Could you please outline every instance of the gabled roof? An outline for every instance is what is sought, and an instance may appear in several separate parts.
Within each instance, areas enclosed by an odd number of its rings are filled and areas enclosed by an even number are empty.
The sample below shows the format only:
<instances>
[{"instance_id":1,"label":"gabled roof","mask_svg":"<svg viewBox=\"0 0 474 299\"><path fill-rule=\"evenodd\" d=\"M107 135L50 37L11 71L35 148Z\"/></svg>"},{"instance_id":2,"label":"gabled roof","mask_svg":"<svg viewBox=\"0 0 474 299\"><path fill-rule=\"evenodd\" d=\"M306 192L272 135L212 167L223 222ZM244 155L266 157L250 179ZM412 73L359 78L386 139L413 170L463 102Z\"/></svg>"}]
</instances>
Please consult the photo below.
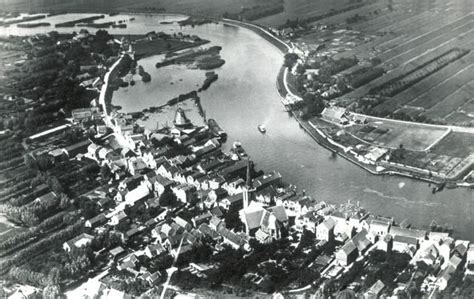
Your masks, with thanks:
<instances>
[{"instance_id":1,"label":"gabled roof","mask_svg":"<svg viewBox=\"0 0 474 299\"><path fill-rule=\"evenodd\" d=\"M388 231L389 229L390 223L388 223L388 222L376 219L372 219L372 221L370 223L370 229L377 228L383 229Z\"/></svg>"},{"instance_id":2,"label":"gabled roof","mask_svg":"<svg viewBox=\"0 0 474 299\"><path fill-rule=\"evenodd\" d=\"M467 248L465 244L461 243L457 245L453 250L455 252L456 252L462 257L466 254L467 250Z\"/></svg>"},{"instance_id":3,"label":"gabled roof","mask_svg":"<svg viewBox=\"0 0 474 299\"><path fill-rule=\"evenodd\" d=\"M359 252L361 252L368 248L369 247L371 243L367 238L367 231L364 229L363 229L353 237L352 240L356 246Z\"/></svg>"},{"instance_id":4,"label":"gabled roof","mask_svg":"<svg viewBox=\"0 0 474 299\"><path fill-rule=\"evenodd\" d=\"M286 211L283 206L274 206L267 209L271 212L272 212L278 221L283 223L284 222L288 221L288 216L286 213Z\"/></svg>"},{"instance_id":5,"label":"gabled roof","mask_svg":"<svg viewBox=\"0 0 474 299\"><path fill-rule=\"evenodd\" d=\"M344 245L339 251L344 253L348 256L357 250L357 248L353 241L351 240L350 240L344 244Z\"/></svg>"},{"instance_id":6,"label":"gabled roof","mask_svg":"<svg viewBox=\"0 0 474 299\"><path fill-rule=\"evenodd\" d=\"M395 235L393 239L393 242L402 243L409 245L418 245L418 241L416 238L403 236L399 235Z\"/></svg>"},{"instance_id":7,"label":"gabled roof","mask_svg":"<svg viewBox=\"0 0 474 299\"><path fill-rule=\"evenodd\" d=\"M156 254L158 255L164 252L165 250L162 245L158 243L159 244L152 244L147 246L147 248L152 254Z\"/></svg>"},{"instance_id":8,"label":"gabled roof","mask_svg":"<svg viewBox=\"0 0 474 299\"><path fill-rule=\"evenodd\" d=\"M225 228L221 228L219 231L219 234L227 240L232 243L238 246L243 246L246 242L246 240L242 238L242 237L231 231Z\"/></svg>"},{"instance_id":9,"label":"gabled roof","mask_svg":"<svg viewBox=\"0 0 474 299\"><path fill-rule=\"evenodd\" d=\"M125 236L128 238L133 236L139 233L140 232L138 228L136 227L134 227L132 228L127 231L126 230Z\"/></svg>"},{"instance_id":10,"label":"gabled roof","mask_svg":"<svg viewBox=\"0 0 474 299\"><path fill-rule=\"evenodd\" d=\"M219 218L214 216L214 217L211 218L210 223L210 224L215 226L218 227L223 221Z\"/></svg>"},{"instance_id":11,"label":"gabled roof","mask_svg":"<svg viewBox=\"0 0 474 299\"><path fill-rule=\"evenodd\" d=\"M99 225L103 223L107 222L107 219L104 213L101 213L96 216L88 220L88 221L91 225L92 226Z\"/></svg>"},{"instance_id":12,"label":"gabled roof","mask_svg":"<svg viewBox=\"0 0 474 299\"><path fill-rule=\"evenodd\" d=\"M177 216L173 219L176 224L177 224L181 227L186 229L187 228L191 226L191 224L182 218L178 216Z\"/></svg>"},{"instance_id":13,"label":"gabled roof","mask_svg":"<svg viewBox=\"0 0 474 299\"><path fill-rule=\"evenodd\" d=\"M166 188L166 187L171 186L174 182L171 180L160 175L158 175L155 177L155 181L161 185Z\"/></svg>"},{"instance_id":14,"label":"gabled roof","mask_svg":"<svg viewBox=\"0 0 474 299\"><path fill-rule=\"evenodd\" d=\"M251 230L260 227L261 221L262 221L262 217L265 211L266 210L261 209L260 210L256 210L248 212L244 212L245 214L245 219L248 229Z\"/></svg>"},{"instance_id":15,"label":"gabled roof","mask_svg":"<svg viewBox=\"0 0 474 299\"><path fill-rule=\"evenodd\" d=\"M110 254L114 256L116 256L126 251L120 246L118 246L110 250Z\"/></svg>"},{"instance_id":16,"label":"gabled roof","mask_svg":"<svg viewBox=\"0 0 474 299\"><path fill-rule=\"evenodd\" d=\"M396 226L391 226L389 233L390 234L393 236L399 235L400 236L409 237L419 239L425 239L426 235L426 231L422 230L410 229L404 229L400 227Z\"/></svg>"},{"instance_id":17,"label":"gabled roof","mask_svg":"<svg viewBox=\"0 0 474 299\"><path fill-rule=\"evenodd\" d=\"M237 193L239 194L235 194L231 196L227 197L227 199L230 203L232 205L237 203L241 201L243 201L243 193Z\"/></svg>"},{"instance_id":18,"label":"gabled roof","mask_svg":"<svg viewBox=\"0 0 474 299\"><path fill-rule=\"evenodd\" d=\"M457 269L461 263L462 261L462 259L455 255L453 255L449 261L450 265L451 265L455 268Z\"/></svg>"},{"instance_id":19,"label":"gabled roof","mask_svg":"<svg viewBox=\"0 0 474 299\"><path fill-rule=\"evenodd\" d=\"M199 231L200 231L204 234L212 238L212 239L216 239L219 238L220 235L217 232L210 228L208 224L204 223L199 226Z\"/></svg>"},{"instance_id":20,"label":"gabled roof","mask_svg":"<svg viewBox=\"0 0 474 299\"><path fill-rule=\"evenodd\" d=\"M378 282L376 282L372 285L368 291L368 293L374 294L374 295L378 296L385 286L384 283L379 280L376 281Z\"/></svg>"},{"instance_id":21,"label":"gabled roof","mask_svg":"<svg viewBox=\"0 0 474 299\"><path fill-rule=\"evenodd\" d=\"M213 215L209 212L208 211L204 213L196 216L192 218L196 222L206 220L212 218Z\"/></svg>"},{"instance_id":22,"label":"gabled roof","mask_svg":"<svg viewBox=\"0 0 474 299\"><path fill-rule=\"evenodd\" d=\"M320 224L321 226L325 227L328 231L334 228L336 224L336 222L333 218L329 217L325 219L325 221Z\"/></svg>"},{"instance_id":23,"label":"gabled roof","mask_svg":"<svg viewBox=\"0 0 474 299\"><path fill-rule=\"evenodd\" d=\"M224 215L224 214L220 208L216 206L217 207L212 208L211 211L210 211L213 216L219 217L223 217Z\"/></svg>"}]
</instances>

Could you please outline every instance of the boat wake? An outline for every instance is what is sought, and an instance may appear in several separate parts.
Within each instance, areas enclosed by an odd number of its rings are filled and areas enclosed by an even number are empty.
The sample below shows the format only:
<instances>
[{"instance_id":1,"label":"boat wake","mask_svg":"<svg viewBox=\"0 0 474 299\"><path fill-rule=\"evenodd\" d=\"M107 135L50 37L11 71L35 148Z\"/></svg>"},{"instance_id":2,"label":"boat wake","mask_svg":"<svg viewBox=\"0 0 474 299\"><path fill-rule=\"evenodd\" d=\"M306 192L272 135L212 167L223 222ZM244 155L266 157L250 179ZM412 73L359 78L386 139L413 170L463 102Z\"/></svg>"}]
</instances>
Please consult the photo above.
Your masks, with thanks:
<instances>
[{"instance_id":1,"label":"boat wake","mask_svg":"<svg viewBox=\"0 0 474 299\"><path fill-rule=\"evenodd\" d=\"M375 194L376 195L382 198L386 199L395 200L399 201L399 204L404 203L408 204L409 203L414 203L415 201L410 200L405 197L397 196L393 196L387 195L380 191L375 190L367 187L365 187L363 191L365 193ZM439 203L429 202L417 202L420 204L427 206L435 206L439 205Z\"/></svg>"}]
</instances>

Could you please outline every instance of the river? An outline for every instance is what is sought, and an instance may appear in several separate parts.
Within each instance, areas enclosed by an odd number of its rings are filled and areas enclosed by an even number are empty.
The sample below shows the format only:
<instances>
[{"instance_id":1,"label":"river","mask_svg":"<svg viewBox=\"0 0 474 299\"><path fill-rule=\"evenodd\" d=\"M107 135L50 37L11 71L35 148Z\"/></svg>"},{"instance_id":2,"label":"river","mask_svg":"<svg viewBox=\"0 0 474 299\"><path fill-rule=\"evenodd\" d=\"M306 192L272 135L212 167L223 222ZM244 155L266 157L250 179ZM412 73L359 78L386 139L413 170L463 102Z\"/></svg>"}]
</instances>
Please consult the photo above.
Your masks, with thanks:
<instances>
[{"instance_id":1,"label":"river","mask_svg":"<svg viewBox=\"0 0 474 299\"><path fill-rule=\"evenodd\" d=\"M214 118L229 135L228 147L235 140L239 140L260 169L280 171L286 182L294 184L316 199L331 203L358 202L372 213L394 217L398 222L406 218L414 226L426 229L433 219L439 224L450 224L455 228L455 237L474 240L473 222L473 190L461 188L448 190L433 194L428 184L406 178L372 175L340 157L333 158L330 152L315 143L283 109L275 84L275 79L283 59L281 53L266 41L247 29L209 24L204 26L181 28L184 32L197 35L223 47L221 54L226 61L225 65L215 71L220 77L208 90L200 93L202 104L209 118ZM204 79L204 71L190 70L180 66L173 66L156 70L153 65L160 57L149 57L138 62L152 75L152 81L148 85L138 81L135 86L114 92L113 104L122 106L122 112L139 111L150 106L157 106L178 95L195 89ZM152 30L170 32L177 32L181 29L176 24L168 25L159 24L160 21L179 19L179 16L151 16L139 15L125 30L111 29L110 33L144 33ZM151 117L146 123L152 129L170 120L173 111L169 111L168 115ZM51 28L19 29L12 27L14 34L26 34L51 31ZM257 124L265 124L268 132L263 135L257 131ZM122 19L129 17L121 15L113 18ZM5 33L6 28L0 28L0 34ZM67 32L72 29L60 29ZM195 114L192 119L199 119Z\"/></svg>"}]
</instances>

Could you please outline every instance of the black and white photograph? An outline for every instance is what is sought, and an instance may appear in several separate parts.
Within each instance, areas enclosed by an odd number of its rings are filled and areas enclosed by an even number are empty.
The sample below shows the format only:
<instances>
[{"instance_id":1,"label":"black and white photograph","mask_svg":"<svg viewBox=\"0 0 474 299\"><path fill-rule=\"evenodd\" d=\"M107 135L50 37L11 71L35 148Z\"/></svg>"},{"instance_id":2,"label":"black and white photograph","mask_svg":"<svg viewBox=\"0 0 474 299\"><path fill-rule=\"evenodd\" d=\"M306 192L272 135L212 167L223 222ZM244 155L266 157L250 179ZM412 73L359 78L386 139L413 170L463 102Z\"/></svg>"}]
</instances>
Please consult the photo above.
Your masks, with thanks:
<instances>
[{"instance_id":1,"label":"black and white photograph","mask_svg":"<svg viewBox=\"0 0 474 299\"><path fill-rule=\"evenodd\" d=\"M200 299L204 298L315 299L474 299L474 0L0 0L0 299Z\"/></svg>"}]
</instances>

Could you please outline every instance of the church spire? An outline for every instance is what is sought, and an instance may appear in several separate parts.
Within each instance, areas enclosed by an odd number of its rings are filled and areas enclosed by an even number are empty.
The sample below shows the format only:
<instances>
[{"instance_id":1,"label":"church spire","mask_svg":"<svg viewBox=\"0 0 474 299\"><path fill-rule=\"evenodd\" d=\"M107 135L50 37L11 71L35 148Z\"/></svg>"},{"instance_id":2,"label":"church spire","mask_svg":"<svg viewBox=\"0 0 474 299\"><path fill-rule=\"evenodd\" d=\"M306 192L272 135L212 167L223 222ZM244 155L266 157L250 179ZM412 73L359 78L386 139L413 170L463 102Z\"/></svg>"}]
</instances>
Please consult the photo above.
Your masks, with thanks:
<instances>
[{"instance_id":1,"label":"church spire","mask_svg":"<svg viewBox=\"0 0 474 299\"><path fill-rule=\"evenodd\" d=\"M246 184L244 188L243 195L243 209L247 208L251 201L255 199L255 190L253 186L251 175L251 167L253 167L253 162L249 160L248 161L246 173Z\"/></svg>"}]
</instances>

